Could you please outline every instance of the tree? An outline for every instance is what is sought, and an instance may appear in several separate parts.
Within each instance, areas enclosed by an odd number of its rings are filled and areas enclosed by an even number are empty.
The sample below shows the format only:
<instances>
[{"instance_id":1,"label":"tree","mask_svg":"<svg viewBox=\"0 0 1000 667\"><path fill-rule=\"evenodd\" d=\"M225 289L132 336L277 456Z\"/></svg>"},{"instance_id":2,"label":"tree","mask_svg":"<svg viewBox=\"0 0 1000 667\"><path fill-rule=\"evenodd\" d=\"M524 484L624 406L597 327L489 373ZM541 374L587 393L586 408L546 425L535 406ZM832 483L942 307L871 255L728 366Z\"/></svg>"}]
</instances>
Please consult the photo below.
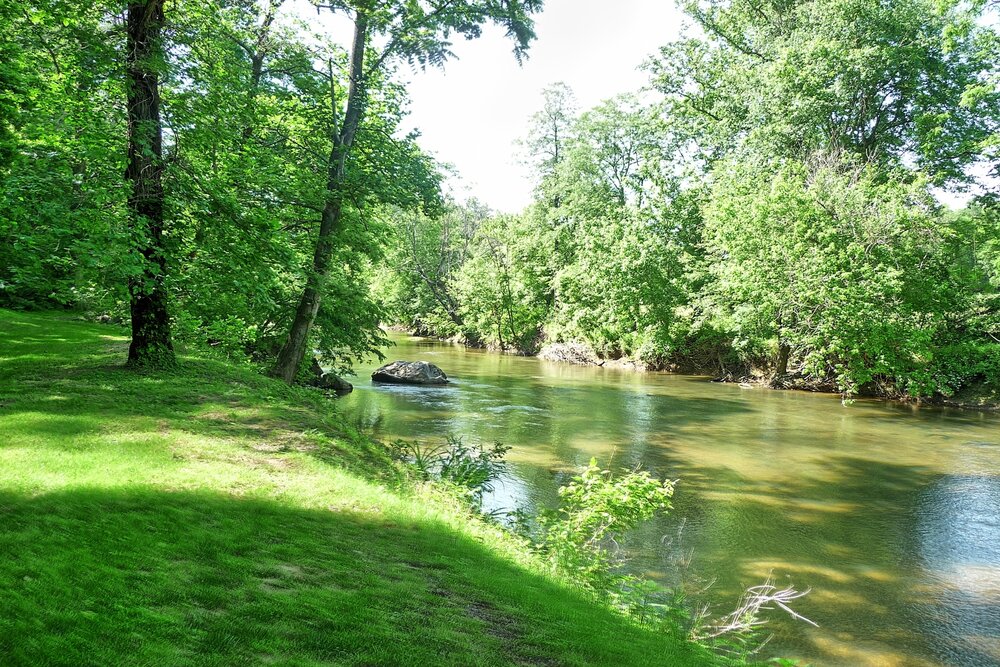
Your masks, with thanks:
<instances>
[{"instance_id":1,"label":"tree","mask_svg":"<svg viewBox=\"0 0 1000 667\"><path fill-rule=\"evenodd\" d=\"M439 216L429 216L422 212L397 209L390 212L393 235L378 285L382 300L391 310L391 315L411 325L414 329L440 335L463 334L467 339L473 336L466 326L461 311L461 303L454 289L454 275L473 253L475 237L482 223L490 217L490 210L474 200L462 205L450 202Z\"/></svg>"},{"instance_id":2,"label":"tree","mask_svg":"<svg viewBox=\"0 0 1000 667\"><path fill-rule=\"evenodd\" d=\"M165 60L162 38L164 19L163 0L135 0L127 6L126 79L128 138L126 178L131 184L132 190L128 200L128 208L136 252L142 257L142 269L129 279L132 338L128 355L129 364L141 367L160 367L174 365L175 359L171 338L167 287L167 260L164 239L163 138L160 110L159 71Z\"/></svg>"},{"instance_id":3,"label":"tree","mask_svg":"<svg viewBox=\"0 0 1000 667\"><path fill-rule=\"evenodd\" d=\"M24 92L25 77L23 55L16 47L16 41L5 39L0 45L0 176L9 167L16 149L17 140L15 128L16 117L24 104ZM13 0L0 0L0 32L11 36L18 21Z\"/></svg>"},{"instance_id":4,"label":"tree","mask_svg":"<svg viewBox=\"0 0 1000 667\"><path fill-rule=\"evenodd\" d=\"M706 292L721 326L729 330L735 348L750 362L765 365L782 375L791 360L816 378L834 377L843 391L851 392L876 378L885 378L918 396L932 391L928 370L949 299L945 252L948 230L937 223L925 181L913 181L904 173L889 174L834 154L816 154L807 162L746 160L719 163L713 197L706 208L705 239L714 280Z\"/></svg>"},{"instance_id":5,"label":"tree","mask_svg":"<svg viewBox=\"0 0 1000 667\"><path fill-rule=\"evenodd\" d=\"M130 254L124 213L127 196L122 177L125 166L125 97L121 63L124 35L111 19L111 9L103 1L69 6L59 0L37 0L28 4L0 5L0 21L9 20L4 43L16 57L0 56L0 79L10 75L6 90L0 90L0 111L13 131L6 155L9 168L0 167L0 304L17 307L76 307L103 309L127 300L126 280L136 264Z\"/></svg>"},{"instance_id":6,"label":"tree","mask_svg":"<svg viewBox=\"0 0 1000 667\"><path fill-rule=\"evenodd\" d=\"M539 193L544 193L552 186L551 182L559 166L565 158L567 144L573 139L573 128L578 112L573 91L566 83L558 82L547 87L542 91L543 101L543 108L531 117L525 145L538 182L537 187ZM559 207L559 193L550 193L542 197L550 197L552 207Z\"/></svg>"},{"instance_id":7,"label":"tree","mask_svg":"<svg viewBox=\"0 0 1000 667\"><path fill-rule=\"evenodd\" d=\"M649 199L664 195L657 190L667 173L665 162L677 152L671 132L657 107L644 107L634 95L623 95L605 101L580 115L574 122L572 137L566 141L565 158L558 170L560 188L565 192L586 190L602 202L595 205L623 209L627 207L642 209Z\"/></svg>"},{"instance_id":8,"label":"tree","mask_svg":"<svg viewBox=\"0 0 1000 667\"><path fill-rule=\"evenodd\" d=\"M718 157L742 144L753 145L758 153L803 160L817 150L843 151L893 168L912 160L938 184L962 182L969 178L966 168L980 157L984 141L995 134L1000 120L1000 99L995 91L982 86L996 65L982 44L993 32L975 20L976 9L934 0L896 0L874 3L863 0L686 0L681 5L703 31L704 37L689 37L667 45L649 65L655 86L668 97L671 113L688 121L707 157Z\"/></svg>"},{"instance_id":9,"label":"tree","mask_svg":"<svg viewBox=\"0 0 1000 667\"><path fill-rule=\"evenodd\" d=\"M359 126L365 114L368 87L393 61L401 59L412 65L443 65L450 55L448 36L453 32L469 38L479 37L483 23L491 22L500 25L515 42L515 55L521 59L533 38L531 14L541 10L542 0L492 0L488 2L456 2L452 0L438 0L431 2L395 2L382 6L367 2L327 4L330 10L347 12L352 18L354 27L350 57L349 82L346 103L333 137L332 147L326 165L328 174L327 199L320 217L320 226L310 271L285 342L270 373L288 383L293 380L305 355L310 333L319 310L334 248L335 236L344 223L347 205L348 164ZM384 37L384 44L377 49L370 43L377 37Z\"/></svg>"},{"instance_id":10,"label":"tree","mask_svg":"<svg viewBox=\"0 0 1000 667\"><path fill-rule=\"evenodd\" d=\"M678 179L673 165L677 163L675 137L656 106L642 105L634 95L624 95L605 101L575 119L563 159L553 178L554 186L562 195L562 205L549 213L559 218L559 228L573 230L559 237L564 250L553 284L555 293L550 333L557 338L583 341L606 356L637 355L659 364L668 356L673 312L682 297L677 285L681 269L671 235L680 226L671 207Z\"/></svg>"},{"instance_id":11,"label":"tree","mask_svg":"<svg viewBox=\"0 0 1000 667\"><path fill-rule=\"evenodd\" d=\"M174 337L240 360L249 357L273 363L312 265L317 225L328 200L328 161L339 126L338 95L348 88L348 56L340 46L319 36L305 36L308 28L286 14L276 17L277 2L236 1L177 4L171 15L171 54L161 85L165 121L169 129L164 147L164 186L170 225L170 295ZM367 287L368 265L380 258L386 232L382 207L436 209L440 191L437 167L399 127L406 109L405 90L385 75L369 80L365 114L357 128L358 146L347 162L345 223L337 234L324 288L329 300L318 312L310 346L321 351L326 362L343 368L362 355L378 352L385 340L378 326L381 313Z\"/></svg>"},{"instance_id":12,"label":"tree","mask_svg":"<svg viewBox=\"0 0 1000 667\"><path fill-rule=\"evenodd\" d=\"M477 340L499 349L517 352L535 352L548 311L545 295L550 289L551 276L547 270L547 261L552 255L552 245L545 230L526 217L500 215L483 222L476 231L471 254L454 275L452 290L457 295L464 324Z\"/></svg>"}]
</instances>

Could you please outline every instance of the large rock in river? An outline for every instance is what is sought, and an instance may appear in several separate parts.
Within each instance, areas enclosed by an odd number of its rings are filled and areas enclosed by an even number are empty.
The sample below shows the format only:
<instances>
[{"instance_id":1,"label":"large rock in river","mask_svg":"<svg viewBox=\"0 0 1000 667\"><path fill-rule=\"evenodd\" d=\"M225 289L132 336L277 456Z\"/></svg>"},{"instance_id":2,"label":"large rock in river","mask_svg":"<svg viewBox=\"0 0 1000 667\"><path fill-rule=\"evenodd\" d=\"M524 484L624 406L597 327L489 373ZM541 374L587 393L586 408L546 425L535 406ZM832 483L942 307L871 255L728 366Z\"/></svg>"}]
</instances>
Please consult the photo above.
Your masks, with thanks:
<instances>
[{"instance_id":1,"label":"large rock in river","mask_svg":"<svg viewBox=\"0 0 1000 667\"><path fill-rule=\"evenodd\" d=\"M405 361L396 361L385 365L375 371L372 375L372 380L376 382L404 384L429 385L440 385L447 384L449 380L443 371L433 364L422 361L409 362Z\"/></svg>"}]
</instances>

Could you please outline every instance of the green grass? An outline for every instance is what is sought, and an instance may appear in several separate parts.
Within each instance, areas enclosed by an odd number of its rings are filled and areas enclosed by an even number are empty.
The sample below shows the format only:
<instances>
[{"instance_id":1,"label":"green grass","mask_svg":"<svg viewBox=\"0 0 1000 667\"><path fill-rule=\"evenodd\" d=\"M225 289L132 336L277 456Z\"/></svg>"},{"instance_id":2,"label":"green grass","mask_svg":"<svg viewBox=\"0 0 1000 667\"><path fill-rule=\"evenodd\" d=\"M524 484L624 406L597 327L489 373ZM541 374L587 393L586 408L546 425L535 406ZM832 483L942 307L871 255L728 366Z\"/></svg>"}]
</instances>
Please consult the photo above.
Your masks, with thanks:
<instances>
[{"instance_id":1,"label":"green grass","mask_svg":"<svg viewBox=\"0 0 1000 667\"><path fill-rule=\"evenodd\" d=\"M5 665L537 665L701 665L699 651L673 635L640 628L547 576L513 540L428 491L407 486L381 446L346 429L328 400L308 390L289 388L246 369L187 355L178 371L146 376L123 368L127 340L113 327L83 323L66 314L26 314L0 310L0 664Z\"/></svg>"}]
</instances>

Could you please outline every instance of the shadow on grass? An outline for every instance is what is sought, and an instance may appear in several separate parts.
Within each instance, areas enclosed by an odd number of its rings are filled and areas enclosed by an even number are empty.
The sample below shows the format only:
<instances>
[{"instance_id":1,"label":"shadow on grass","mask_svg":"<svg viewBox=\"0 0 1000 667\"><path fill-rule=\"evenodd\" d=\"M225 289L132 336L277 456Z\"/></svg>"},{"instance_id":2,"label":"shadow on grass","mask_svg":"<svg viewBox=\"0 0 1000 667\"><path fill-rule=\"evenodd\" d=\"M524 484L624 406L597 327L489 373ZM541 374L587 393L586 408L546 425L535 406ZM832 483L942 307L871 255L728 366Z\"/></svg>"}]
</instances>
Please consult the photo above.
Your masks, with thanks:
<instances>
[{"instance_id":1,"label":"shadow on grass","mask_svg":"<svg viewBox=\"0 0 1000 667\"><path fill-rule=\"evenodd\" d=\"M157 665L312 664L365 665L703 664L680 642L664 634L638 629L576 594L510 564L473 539L434 522L404 522L371 515L306 510L272 502L201 493L80 489L32 497L0 493L0 643L1 664L153 664Z\"/></svg>"},{"instance_id":2,"label":"shadow on grass","mask_svg":"<svg viewBox=\"0 0 1000 667\"><path fill-rule=\"evenodd\" d=\"M128 341L106 326L81 323L63 315L13 313L0 310L0 418L11 417L4 426L9 435L49 435L49 442L60 447L68 437L126 431L143 432L172 431L239 441L244 446L257 451L304 451L327 463L383 479L397 475L384 448L348 427L337 413L334 401L317 391L287 386L265 377L252 368L235 366L217 360L183 357L179 369L146 374L123 367Z\"/></svg>"}]
</instances>

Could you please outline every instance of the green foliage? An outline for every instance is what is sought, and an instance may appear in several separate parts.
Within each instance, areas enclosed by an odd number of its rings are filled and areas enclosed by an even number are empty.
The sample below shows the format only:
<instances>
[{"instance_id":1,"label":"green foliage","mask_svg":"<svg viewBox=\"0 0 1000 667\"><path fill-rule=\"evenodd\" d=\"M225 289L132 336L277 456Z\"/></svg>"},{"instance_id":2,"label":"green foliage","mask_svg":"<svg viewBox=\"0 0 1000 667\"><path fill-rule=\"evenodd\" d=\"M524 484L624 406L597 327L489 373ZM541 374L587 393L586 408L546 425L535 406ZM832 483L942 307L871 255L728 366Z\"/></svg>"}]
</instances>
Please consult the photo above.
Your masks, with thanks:
<instances>
[{"instance_id":1,"label":"green foliage","mask_svg":"<svg viewBox=\"0 0 1000 667\"><path fill-rule=\"evenodd\" d=\"M465 339L505 349L532 353L544 339L583 341L605 356L636 355L654 363L663 363L673 345L674 311L684 299L686 249L683 239L690 222L689 207L676 186L678 174L663 161L663 151L671 139L664 139L658 111L627 95L574 118L571 91L563 84L546 90L546 108L536 116L527 145L538 169L540 202L519 216L481 217L474 227L463 226L461 234L448 218L412 220L404 225L408 251L386 272L396 276L387 280L394 319L421 331L449 335L460 332Z\"/></svg>"},{"instance_id":2,"label":"green foliage","mask_svg":"<svg viewBox=\"0 0 1000 667\"><path fill-rule=\"evenodd\" d=\"M391 211L388 216L391 232L385 261L376 270L373 291L384 305L392 321L405 323L417 331L442 336L462 335L467 339L475 339L476 333L466 327L455 288L455 279L458 270L472 254L476 235L481 224L491 214L484 206L473 201L461 206L450 202L438 216L429 216L421 212L410 212L399 209Z\"/></svg>"},{"instance_id":3,"label":"green foliage","mask_svg":"<svg viewBox=\"0 0 1000 667\"><path fill-rule=\"evenodd\" d=\"M543 99L543 108L532 117L525 143L534 170L539 179L540 194L544 197L556 197L557 193L546 191L558 168L565 159L569 143L573 135L573 125L576 119L577 111L574 93L567 84L560 82L549 86L542 91Z\"/></svg>"},{"instance_id":4,"label":"green foliage","mask_svg":"<svg viewBox=\"0 0 1000 667\"><path fill-rule=\"evenodd\" d=\"M716 187L705 221L706 246L715 281L707 296L718 317L733 337L733 346L751 360L776 358L780 346L788 346L808 371L821 377L831 373L846 392L881 376L893 380L916 395L930 392L925 366L933 356L933 340L941 324L941 307L945 296L939 268L946 231L937 225L922 184L843 163L835 157L816 156L810 164L765 165L727 164L717 170Z\"/></svg>"},{"instance_id":5,"label":"green foliage","mask_svg":"<svg viewBox=\"0 0 1000 667\"><path fill-rule=\"evenodd\" d=\"M182 3L171 10L168 59L158 64L165 120L166 281L176 336L186 342L209 346L231 358L268 358L284 337L297 294L308 273L320 213L327 199L326 172L316 157L331 154L336 110L330 103L331 91L347 89L346 54L338 47L274 19L278 4L221 1L205 4ZM40 0L17 12L3 4L2 20L7 22L20 58L5 63L0 100L5 127L12 127L6 110L26 107L17 118L18 149L8 170L0 170L0 304L22 306L82 306L95 313L128 317L125 281L141 268L126 222L124 82L119 79L125 41L113 27L113 7L102 2L73 7L55 0ZM435 164L399 128L406 107L405 91L384 72L367 81L367 112L357 132L366 149L352 154L349 164L347 225L339 233L326 285L327 305L319 313L312 343L341 368L381 347L380 310L370 297L366 279L372 262L379 261L386 232L380 211L387 206L435 209L439 196L439 176Z\"/></svg>"},{"instance_id":6,"label":"green foliage","mask_svg":"<svg viewBox=\"0 0 1000 667\"><path fill-rule=\"evenodd\" d=\"M996 90L982 84L996 64L984 44L994 39L993 31L974 17L977 9L935 0L891 0L874 4L863 0L801 0L782 2L684 0L680 5L702 30L702 37L686 37L665 47L649 65L655 86L666 95L673 115L682 120L710 159L745 144L779 157L802 159L816 150L842 150L888 167L901 166L908 156L916 158L918 167L938 182L968 179L964 167L978 160L1000 121Z\"/></svg>"},{"instance_id":7,"label":"green foliage","mask_svg":"<svg viewBox=\"0 0 1000 667\"><path fill-rule=\"evenodd\" d=\"M222 0L170 6L163 55L150 64L159 79L164 135L164 247L155 250L176 331L183 341L209 345L233 357L268 358L285 338L303 285L319 285L320 310L312 319L310 348L318 348L342 369L385 344L378 326L382 313L367 289L372 264L381 261L386 238L385 209L434 213L440 209L440 174L435 164L400 127L406 106L405 89L394 81L396 62L438 66L450 58L449 36L478 37L485 22L505 28L520 59L533 38L532 19L542 2L450 3L433 11L420 3L401 2L372 9L368 3L335 3L327 8L350 15L367 37L384 36L381 51L360 49L361 71L353 73L346 50L289 19L282 2ZM127 135L122 67L127 55L115 3L68 4L62 0L34 0L23 7L7 1L0 4L0 28L9 36L0 51L0 304L24 306L81 306L126 317L124 283L149 268L135 249L146 245L125 226L128 189L122 179ZM321 217L335 217L337 223L316 254Z\"/></svg>"},{"instance_id":8,"label":"green foliage","mask_svg":"<svg viewBox=\"0 0 1000 667\"><path fill-rule=\"evenodd\" d=\"M531 351L536 349L547 311L546 296L550 289L550 276L548 272L548 258L552 256L550 237L531 226L528 217L499 216L482 222L473 240L474 246L470 257L455 273L453 288L459 302L463 322L469 330L475 332L478 339L497 348L519 351Z\"/></svg>"},{"instance_id":9,"label":"green foliage","mask_svg":"<svg viewBox=\"0 0 1000 667\"><path fill-rule=\"evenodd\" d=\"M617 559L610 549L626 533L658 512L669 509L674 487L674 482L656 480L644 471L634 471L614 478L609 470L601 469L593 458L587 468L566 485L559 489L560 508L539 516L539 523L542 530L539 547L554 568L596 592L604 594L620 594L633 580L616 572Z\"/></svg>"},{"instance_id":10,"label":"green foliage","mask_svg":"<svg viewBox=\"0 0 1000 667\"><path fill-rule=\"evenodd\" d=\"M957 214L935 205L933 187L959 188L996 163L1000 132L1000 40L983 2L824 0L686 0L680 4L700 31L667 45L647 64L656 93L625 94L580 111L566 84L552 85L526 131L527 161L535 168L536 202L519 216L494 216L483 205L441 201L441 169L403 129L408 100L395 68L441 66L451 58L451 39L478 37L489 23L507 32L518 58L526 54L542 2L333 3L320 6L352 20L367 45L353 60L346 46L291 20L281 2L217 0L170 6L164 56L156 58L164 127L164 285L176 338L234 358L268 363L288 339L300 297L313 287L319 304L303 346L319 350L341 371L383 346L381 321L524 354L548 342L582 342L606 359L624 357L736 377L754 373L835 384L848 393L874 387L901 396L953 395L991 380L1000 332L1000 240L993 194ZM129 229L126 180L125 40L116 3L0 0L0 169L0 306L75 307L119 320L129 317L127 283L150 269L139 252L145 240Z\"/></svg>"},{"instance_id":11,"label":"green foliage","mask_svg":"<svg viewBox=\"0 0 1000 667\"><path fill-rule=\"evenodd\" d=\"M336 122L330 99L331 90L347 88L346 54L334 44L311 48L291 30L274 27L267 31L235 8L222 14L193 10L179 17L178 41L189 41L193 48L167 102L175 118L184 119L177 135L178 159L169 175L170 192L182 195L174 199L179 240L175 316L184 325L177 335L263 360L273 354L283 341L293 315L292 308L310 270L319 218L328 197L325 158L332 152ZM324 284L324 299L313 328L312 345L340 370L347 370L354 359L378 351L385 343L378 326L382 312L370 297L367 280L371 263L379 261L386 233L384 207L433 208L438 203L438 171L411 139L398 133L406 102L404 89L383 77L372 77L368 89L368 110L357 133L365 148L350 155L347 185L350 201L330 259L331 269ZM231 40L235 32L248 44L259 38L256 52ZM220 109L226 110L228 122L219 126ZM254 57L270 67L255 69ZM317 58L326 64L325 72L315 67Z\"/></svg>"},{"instance_id":12,"label":"green foliage","mask_svg":"<svg viewBox=\"0 0 1000 667\"><path fill-rule=\"evenodd\" d=\"M735 109L732 89L705 94L715 111L695 107L688 87L675 98L667 87L666 107L642 104L633 96L620 96L574 117L571 91L559 84L545 91L545 108L533 120L528 142L539 180L536 203L520 216L498 216L461 228L444 218L410 218L405 227L410 249L384 273L399 295L390 311L394 319L417 329L530 353L546 341L582 342L605 358L631 357L658 368L670 365L732 377L769 373L779 385L788 376L854 393L863 390L910 396L949 395L991 373L992 346L998 338L997 228L993 208L978 207L961 214L945 214L932 198L932 183L952 178L943 164L928 173L903 166L896 142L917 142L898 133L871 138L880 148L863 149L842 137L828 142L829 106L803 102L816 128L815 141L786 135L785 115ZM770 76L794 76L747 60L732 43L737 37L713 23L728 36L715 35L712 52L747 66L739 84L763 90ZM712 10L698 20L720 21L757 39L756 24L733 3L729 11ZM806 20L789 44L820 38L819 29L843 18L839 4L829 16ZM916 30L906 9L893 5L865 30L888 30L892 21L904 21L900 31ZM951 59L925 34L922 57ZM742 114L752 116L754 132L733 124ZM914 125L911 108L892 122ZM709 123L691 124L694 115L718 115ZM760 100L741 88L740 100ZM960 20L938 15L939 23Z\"/></svg>"},{"instance_id":13,"label":"green foliage","mask_svg":"<svg viewBox=\"0 0 1000 667\"><path fill-rule=\"evenodd\" d=\"M705 665L735 666L752 664L753 657L769 639L760 631L765 611L779 608L798 620L816 625L791 609L790 605L807 594L790 587L779 589L769 578L762 584L748 588L731 614L717 618L710 617L707 606L697 605L680 589L667 589L644 577L622 574L619 542L627 533L659 512L670 510L675 482L653 479L648 473L636 470L617 476L601 468L593 458L586 469L559 490L560 508L541 513L538 518L539 530L532 534L530 525L521 527L535 542L535 547L554 571L566 577L642 625L667 633L682 631L705 652L700 659ZM775 664L795 664L778 660Z\"/></svg>"},{"instance_id":14,"label":"green foliage","mask_svg":"<svg viewBox=\"0 0 1000 667\"><path fill-rule=\"evenodd\" d=\"M135 259L128 254L128 236L124 224L124 120L119 99L124 94L115 69L115 51L125 41L104 22L109 8L102 2L72 8L54 0L22 7L0 2L0 25L5 29L2 50L17 54L16 58L0 53L0 213L0 305L25 307L30 305L59 306L80 305L99 311L116 310L125 292L124 282Z\"/></svg>"},{"instance_id":15,"label":"green foliage","mask_svg":"<svg viewBox=\"0 0 1000 667\"><path fill-rule=\"evenodd\" d=\"M652 362L663 361L672 345L671 330L675 310L684 296L677 288L681 269L667 239L651 224L632 218L621 220L603 219L580 221L575 239L575 260L560 270L555 278L556 307L549 330L556 339L584 341L605 357L633 356Z\"/></svg>"},{"instance_id":16,"label":"green foliage","mask_svg":"<svg viewBox=\"0 0 1000 667\"><path fill-rule=\"evenodd\" d=\"M952 345L944 346L938 349L928 372L932 382L939 392L946 397L951 397L964 388L976 389L988 399L1000 396L1000 344L994 341L984 342L966 341Z\"/></svg>"},{"instance_id":17,"label":"green foliage","mask_svg":"<svg viewBox=\"0 0 1000 667\"><path fill-rule=\"evenodd\" d=\"M422 481L436 481L457 488L477 511L481 509L484 495L494 492L496 482L506 473L508 468L504 458L511 447L495 442L491 447L469 446L459 437L451 436L443 443L435 445L424 445L414 442L398 441L392 444L397 457L413 467Z\"/></svg>"}]
</instances>

